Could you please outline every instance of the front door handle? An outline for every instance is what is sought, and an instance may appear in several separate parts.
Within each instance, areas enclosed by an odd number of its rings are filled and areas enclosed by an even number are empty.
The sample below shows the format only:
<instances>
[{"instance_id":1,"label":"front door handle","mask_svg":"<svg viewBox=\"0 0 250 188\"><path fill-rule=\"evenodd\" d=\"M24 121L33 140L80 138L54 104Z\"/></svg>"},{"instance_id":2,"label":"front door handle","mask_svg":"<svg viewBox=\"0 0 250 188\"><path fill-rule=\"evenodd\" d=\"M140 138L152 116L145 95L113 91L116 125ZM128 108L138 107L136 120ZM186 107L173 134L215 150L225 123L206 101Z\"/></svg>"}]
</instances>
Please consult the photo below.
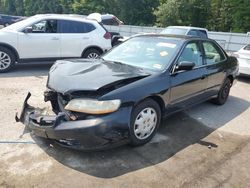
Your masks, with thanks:
<instances>
[{"instance_id":1,"label":"front door handle","mask_svg":"<svg viewBox=\"0 0 250 188\"><path fill-rule=\"evenodd\" d=\"M53 37L52 40L59 40L59 38L57 37Z\"/></svg>"}]
</instances>

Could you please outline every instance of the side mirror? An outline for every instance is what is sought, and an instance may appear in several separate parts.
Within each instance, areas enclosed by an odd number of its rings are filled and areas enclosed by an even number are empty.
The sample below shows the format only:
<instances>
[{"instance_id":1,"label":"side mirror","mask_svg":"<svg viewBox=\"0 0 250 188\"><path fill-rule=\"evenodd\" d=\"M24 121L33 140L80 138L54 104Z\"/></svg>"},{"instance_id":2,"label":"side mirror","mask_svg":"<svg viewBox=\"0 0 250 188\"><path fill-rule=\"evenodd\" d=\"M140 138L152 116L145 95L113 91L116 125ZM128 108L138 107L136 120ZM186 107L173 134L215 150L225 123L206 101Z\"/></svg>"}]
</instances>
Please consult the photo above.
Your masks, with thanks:
<instances>
[{"instance_id":1,"label":"side mirror","mask_svg":"<svg viewBox=\"0 0 250 188\"><path fill-rule=\"evenodd\" d=\"M177 66L176 65L175 72L178 71L187 70L185 71L190 70L191 70L195 67L195 63L193 62L184 61L180 62Z\"/></svg>"},{"instance_id":2,"label":"side mirror","mask_svg":"<svg viewBox=\"0 0 250 188\"><path fill-rule=\"evenodd\" d=\"M24 33L28 34L26 33L32 33L33 32L33 28L31 27L27 27L24 29Z\"/></svg>"}]
</instances>

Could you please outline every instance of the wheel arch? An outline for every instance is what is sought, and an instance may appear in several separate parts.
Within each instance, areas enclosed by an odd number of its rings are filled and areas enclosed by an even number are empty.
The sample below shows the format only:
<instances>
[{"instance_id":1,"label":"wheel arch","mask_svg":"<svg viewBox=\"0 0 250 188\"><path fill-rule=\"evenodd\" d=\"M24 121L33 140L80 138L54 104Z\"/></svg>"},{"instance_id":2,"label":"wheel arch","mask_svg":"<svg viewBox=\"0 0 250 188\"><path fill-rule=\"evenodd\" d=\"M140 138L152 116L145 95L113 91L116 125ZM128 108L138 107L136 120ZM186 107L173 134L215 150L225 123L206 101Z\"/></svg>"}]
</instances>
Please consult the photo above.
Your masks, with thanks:
<instances>
[{"instance_id":1,"label":"wheel arch","mask_svg":"<svg viewBox=\"0 0 250 188\"><path fill-rule=\"evenodd\" d=\"M8 49L9 50L14 53L15 59L17 62L19 59L19 55L16 49L12 46L8 44L4 43L0 43L0 47L3 47Z\"/></svg>"},{"instance_id":2,"label":"wheel arch","mask_svg":"<svg viewBox=\"0 0 250 188\"><path fill-rule=\"evenodd\" d=\"M85 48L82 53L81 56L82 58L83 56L87 50L93 49L97 50L102 54L104 52L102 48L98 46L90 46L86 48Z\"/></svg>"},{"instance_id":3,"label":"wheel arch","mask_svg":"<svg viewBox=\"0 0 250 188\"><path fill-rule=\"evenodd\" d=\"M165 103L163 99L159 96L155 95L151 95L153 96L149 96L145 98L140 100L133 105L136 106L144 101L148 99L150 99L157 103L159 106L161 110L161 114L163 115L165 111Z\"/></svg>"}]
</instances>

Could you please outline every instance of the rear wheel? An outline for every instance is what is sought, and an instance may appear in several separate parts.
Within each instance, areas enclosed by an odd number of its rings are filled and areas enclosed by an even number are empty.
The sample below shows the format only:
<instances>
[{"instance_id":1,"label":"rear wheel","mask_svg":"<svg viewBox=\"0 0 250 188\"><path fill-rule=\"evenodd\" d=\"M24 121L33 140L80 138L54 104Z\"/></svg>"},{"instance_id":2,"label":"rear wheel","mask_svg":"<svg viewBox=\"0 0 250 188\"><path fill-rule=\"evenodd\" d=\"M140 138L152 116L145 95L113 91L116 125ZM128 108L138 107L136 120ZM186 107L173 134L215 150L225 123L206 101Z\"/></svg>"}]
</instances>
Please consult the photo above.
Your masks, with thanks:
<instances>
[{"instance_id":1,"label":"rear wheel","mask_svg":"<svg viewBox=\"0 0 250 188\"><path fill-rule=\"evenodd\" d=\"M159 105L154 101L150 99L147 99L136 106L133 110L131 118L130 129L130 144L134 146L137 146L145 144L151 140L155 134L160 124L161 118L161 111Z\"/></svg>"},{"instance_id":2,"label":"rear wheel","mask_svg":"<svg viewBox=\"0 0 250 188\"><path fill-rule=\"evenodd\" d=\"M227 101L230 91L231 87L231 82L229 78L227 78L221 88L218 94L217 98L213 99L212 102L218 105L222 105L225 104L226 100Z\"/></svg>"},{"instance_id":3,"label":"rear wheel","mask_svg":"<svg viewBox=\"0 0 250 188\"><path fill-rule=\"evenodd\" d=\"M15 57L13 53L8 49L4 47L0 47L0 73L8 72L8 71L12 69L15 64Z\"/></svg>"},{"instance_id":4,"label":"rear wheel","mask_svg":"<svg viewBox=\"0 0 250 188\"><path fill-rule=\"evenodd\" d=\"M91 59L95 59L99 57L101 55L100 51L99 51L95 49L91 49L87 50L83 55L83 58Z\"/></svg>"}]
</instances>

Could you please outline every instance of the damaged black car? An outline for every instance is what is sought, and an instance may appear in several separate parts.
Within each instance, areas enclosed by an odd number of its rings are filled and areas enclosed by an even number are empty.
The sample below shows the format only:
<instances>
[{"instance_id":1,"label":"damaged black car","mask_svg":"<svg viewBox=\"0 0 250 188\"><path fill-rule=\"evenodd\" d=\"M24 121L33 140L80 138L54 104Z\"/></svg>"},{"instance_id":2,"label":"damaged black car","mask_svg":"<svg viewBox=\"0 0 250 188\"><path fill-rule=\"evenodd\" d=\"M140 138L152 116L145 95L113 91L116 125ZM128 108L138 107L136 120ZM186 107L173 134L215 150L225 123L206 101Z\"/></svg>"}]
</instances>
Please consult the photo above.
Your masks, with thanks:
<instances>
[{"instance_id":1,"label":"damaged black car","mask_svg":"<svg viewBox=\"0 0 250 188\"><path fill-rule=\"evenodd\" d=\"M44 100L51 103L54 115L46 115L38 108L32 107L28 103L31 93L26 97L20 117L16 117L16 121L20 121L30 128L35 135L51 139L67 147L86 150L101 149L112 147L127 143L136 146L145 144L153 138L160 124L163 117L191 106L211 99L216 104L223 105L228 98L230 90L238 73L238 64L236 58L227 56L223 49L213 40L183 36L148 34L133 37L113 49L98 59L92 60L82 59L57 61L51 68L48 76L47 89L44 94Z\"/></svg>"}]
</instances>

